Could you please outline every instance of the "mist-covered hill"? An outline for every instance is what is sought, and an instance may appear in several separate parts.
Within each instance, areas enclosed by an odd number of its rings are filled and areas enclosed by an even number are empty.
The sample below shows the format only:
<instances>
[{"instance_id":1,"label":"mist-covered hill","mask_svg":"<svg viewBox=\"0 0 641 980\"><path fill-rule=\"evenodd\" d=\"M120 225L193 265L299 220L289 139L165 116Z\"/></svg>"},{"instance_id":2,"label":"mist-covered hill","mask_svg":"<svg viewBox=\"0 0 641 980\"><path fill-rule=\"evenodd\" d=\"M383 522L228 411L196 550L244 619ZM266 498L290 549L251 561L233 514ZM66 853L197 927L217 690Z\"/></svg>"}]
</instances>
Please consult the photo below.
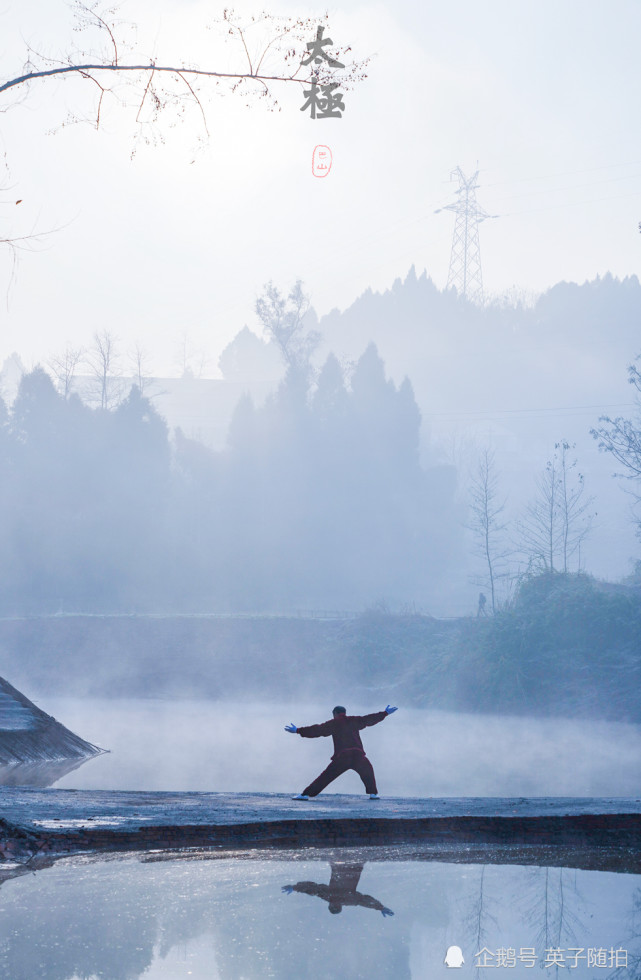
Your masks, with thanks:
<instances>
[{"instance_id":1,"label":"mist-covered hill","mask_svg":"<svg viewBox=\"0 0 641 980\"><path fill-rule=\"evenodd\" d=\"M349 308L317 318L312 309L306 317L307 328L322 338L314 360L319 371L330 351L338 358L347 379L368 346L374 343L390 377L399 386L408 377L421 416L420 447L423 464L448 463L457 469L456 493L464 506L469 498L469 475L484 447L494 449L508 518L515 521L532 496L536 479L553 455L555 445L564 441L573 447L588 495L594 495L598 519L581 552L581 567L601 577L614 578L627 574L640 551L632 533L630 501L611 477L616 467L610 457L601 453L590 433L602 415L630 417L635 412L633 391L628 384L627 368L641 352L641 286L635 275L620 281L609 274L581 284L560 282L540 296L521 299L516 294L478 307L450 290L439 290L425 273L417 276L412 266L406 278L380 294L367 290ZM220 367L231 370L235 381L243 377L250 388L262 359L266 374L273 369L274 347L245 329L227 350ZM476 573L470 558L450 577L451 593L440 609L451 613L473 608L475 597L470 581Z\"/></svg>"},{"instance_id":2,"label":"mist-covered hill","mask_svg":"<svg viewBox=\"0 0 641 980\"><path fill-rule=\"evenodd\" d=\"M620 280L608 275L583 284L560 282L532 302L508 298L479 307L450 291L438 290L425 273L417 277L413 266L402 283L400 279L385 293L364 292L345 312L334 311L317 321L325 349L355 359L369 342L375 343L394 380L410 376L420 406L427 416L444 412L499 413L515 410L606 403L625 396L625 366L640 353L641 287L636 275Z\"/></svg>"}]
</instances>

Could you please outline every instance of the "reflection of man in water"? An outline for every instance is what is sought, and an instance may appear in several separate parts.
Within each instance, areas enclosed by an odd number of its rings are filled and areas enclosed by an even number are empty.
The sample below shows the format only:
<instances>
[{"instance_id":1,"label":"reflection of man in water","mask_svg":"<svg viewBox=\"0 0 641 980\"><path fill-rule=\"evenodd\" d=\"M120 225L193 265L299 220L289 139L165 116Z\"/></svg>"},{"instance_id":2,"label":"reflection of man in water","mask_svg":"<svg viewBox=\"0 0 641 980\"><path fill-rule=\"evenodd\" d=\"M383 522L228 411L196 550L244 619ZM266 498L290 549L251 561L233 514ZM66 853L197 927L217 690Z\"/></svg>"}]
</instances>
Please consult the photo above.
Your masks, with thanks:
<instances>
[{"instance_id":1,"label":"reflection of man in water","mask_svg":"<svg viewBox=\"0 0 641 980\"><path fill-rule=\"evenodd\" d=\"M299 728L292 723L284 727L289 733L297 733L304 737L312 738L332 735L335 750L330 764L304 791L293 799L303 800L317 796L325 787L348 769L353 769L358 773L365 786L365 791L372 800L379 799L373 767L365 754L359 732L363 729L377 724L398 709L389 705L383 711L363 716L347 716L345 706L336 706L333 710L333 718L325 723Z\"/></svg>"},{"instance_id":2,"label":"reflection of man in water","mask_svg":"<svg viewBox=\"0 0 641 980\"><path fill-rule=\"evenodd\" d=\"M335 914L340 913L345 905L358 906L380 911L383 917L394 915L393 911L386 907L382 903L370 896L357 891L360 877L364 867L364 863L352 864L344 864L330 861L331 873L329 885L308 881L299 882L295 885L286 885L281 888L283 892L290 894L294 891L317 897L327 902L330 913Z\"/></svg>"}]
</instances>

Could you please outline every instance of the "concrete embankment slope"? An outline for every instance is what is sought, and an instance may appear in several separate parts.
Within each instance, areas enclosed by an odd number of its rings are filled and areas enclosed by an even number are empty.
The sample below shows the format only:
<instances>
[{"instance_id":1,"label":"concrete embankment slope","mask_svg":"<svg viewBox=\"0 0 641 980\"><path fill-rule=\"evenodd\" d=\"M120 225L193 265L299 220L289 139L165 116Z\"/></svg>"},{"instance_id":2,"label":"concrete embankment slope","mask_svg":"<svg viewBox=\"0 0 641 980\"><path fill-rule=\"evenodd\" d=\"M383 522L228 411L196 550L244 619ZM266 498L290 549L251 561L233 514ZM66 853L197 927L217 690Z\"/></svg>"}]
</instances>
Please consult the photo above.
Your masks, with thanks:
<instances>
[{"instance_id":1,"label":"concrete embankment slope","mask_svg":"<svg viewBox=\"0 0 641 980\"><path fill-rule=\"evenodd\" d=\"M217 848L227 850L246 848L321 846L337 847L416 844L428 858L444 860L449 852L456 853L458 860L547 864L641 872L641 799L540 798L536 799L388 799L372 802L368 798L326 794L310 802L294 802L286 795L5 789L0 792L0 854L7 860L27 860L35 856L94 852Z\"/></svg>"},{"instance_id":2,"label":"concrete embankment slope","mask_svg":"<svg viewBox=\"0 0 641 980\"><path fill-rule=\"evenodd\" d=\"M8 773L2 773L1 782L10 782L13 767L19 767L19 775L26 784L37 785L38 766L58 769L58 778L92 756L102 754L104 750L84 740L48 715L0 676L0 768L8 767Z\"/></svg>"}]
</instances>

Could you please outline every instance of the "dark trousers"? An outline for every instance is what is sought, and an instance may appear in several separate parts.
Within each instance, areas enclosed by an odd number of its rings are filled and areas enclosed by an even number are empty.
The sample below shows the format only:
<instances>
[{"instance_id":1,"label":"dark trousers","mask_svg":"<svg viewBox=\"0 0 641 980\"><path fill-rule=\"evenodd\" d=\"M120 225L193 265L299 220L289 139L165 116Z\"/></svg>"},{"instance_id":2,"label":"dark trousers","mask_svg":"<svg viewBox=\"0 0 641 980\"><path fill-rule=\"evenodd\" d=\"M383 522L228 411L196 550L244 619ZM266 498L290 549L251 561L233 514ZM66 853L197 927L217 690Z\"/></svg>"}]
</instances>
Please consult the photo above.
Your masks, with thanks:
<instances>
[{"instance_id":1,"label":"dark trousers","mask_svg":"<svg viewBox=\"0 0 641 980\"><path fill-rule=\"evenodd\" d=\"M365 792L369 794L377 794L377 789L374 771L371 763L364 753L357 749L349 749L340 753L328 766L308 787L303 790L303 794L312 797L316 796L341 774L350 769L356 771L365 785Z\"/></svg>"}]
</instances>

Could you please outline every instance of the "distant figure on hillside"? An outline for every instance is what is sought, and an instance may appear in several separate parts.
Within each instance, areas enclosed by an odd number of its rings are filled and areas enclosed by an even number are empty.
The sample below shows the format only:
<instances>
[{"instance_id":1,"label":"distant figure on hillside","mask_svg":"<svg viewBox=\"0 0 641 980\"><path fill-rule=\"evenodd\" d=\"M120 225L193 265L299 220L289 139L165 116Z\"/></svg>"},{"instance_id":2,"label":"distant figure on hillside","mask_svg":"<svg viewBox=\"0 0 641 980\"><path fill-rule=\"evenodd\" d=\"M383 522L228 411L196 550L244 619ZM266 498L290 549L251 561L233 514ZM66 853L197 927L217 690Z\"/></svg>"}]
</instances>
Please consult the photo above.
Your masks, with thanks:
<instances>
[{"instance_id":1,"label":"distant figure on hillside","mask_svg":"<svg viewBox=\"0 0 641 980\"><path fill-rule=\"evenodd\" d=\"M398 709L388 705L384 711L362 716L348 716L344 706L336 706L333 710L333 719L320 724L299 728L292 723L284 727L290 733L297 733L306 738L314 738L332 735L334 745L334 753L328 767L307 787L293 799L306 800L317 795L341 774L350 769L358 773L364 784L365 790L371 800L379 799L373 767L365 754L359 732L363 729L377 724Z\"/></svg>"},{"instance_id":2,"label":"distant figure on hillside","mask_svg":"<svg viewBox=\"0 0 641 980\"><path fill-rule=\"evenodd\" d=\"M483 615L486 616L488 615L486 607L487 603L487 599L484 593L480 592L478 602L477 618Z\"/></svg>"},{"instance_id":3,"label":"distant figure on hillside","mask_svg":"<svg viewBox=\"0 0 641 980\"><path fill-rule=\"evenodd\" d=\"M297 892L320 898L328 903L328 909L330 913L337 914L341 912L344 906L356 906L380 911L384 918L395 915L393 911L371 896L357 891L360 878L364 867L364 863L345 864L335 861L330 861L331 873L329 885L310 881L303 881L293 885L284 885L281 890L288 895Z\"/></svg>"}]
</instances>

